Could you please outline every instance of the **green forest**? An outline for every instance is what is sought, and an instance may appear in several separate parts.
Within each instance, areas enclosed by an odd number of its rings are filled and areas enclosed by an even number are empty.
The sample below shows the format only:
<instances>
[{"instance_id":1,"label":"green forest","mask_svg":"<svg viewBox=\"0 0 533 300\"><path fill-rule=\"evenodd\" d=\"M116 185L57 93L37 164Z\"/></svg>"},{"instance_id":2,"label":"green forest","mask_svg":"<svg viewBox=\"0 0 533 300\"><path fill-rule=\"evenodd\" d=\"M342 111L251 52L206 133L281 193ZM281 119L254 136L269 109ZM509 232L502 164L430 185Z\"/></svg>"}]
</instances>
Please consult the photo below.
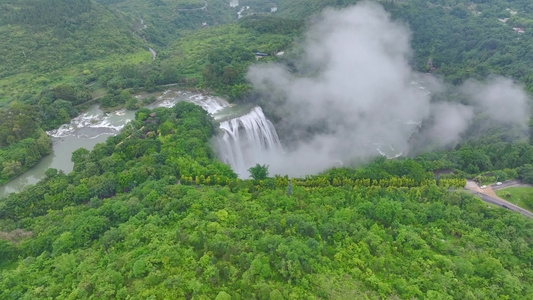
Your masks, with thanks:
<instances>
[{"instance_id":1,"label":"green forest","mask_svg":"<svg viewBox=\"0 0 533 300\"><path fill-rule=\"evenodd\" d=\"M415 145L422 150L397 160L378 157L363 165L336 168L298 178L269 173L268 165L257 165L249 170L251 179L239 178L229 166L219 161L210 141L220 133L213 118L195 104L180 102L172 108L139 108L156 98L137 99L135 95L162 91L170 87L216 95L235 103L262 102L245 77L249 66L274 61L299 75L300 42L323 9L340 9L356 4L358 0L241 0L239 5L251 7L237 15L241 7L229 7L229 0L68 0L0 0L0 184L6 184L50 154L53 146L46 131L60 127L95 102L108 111L124 107L136 111L134 121L91 151L81 148L72 153L73 171L69 174L49 168L43 181L0 199L0 299L445 299L533 299L533 219L489 204L463 190L467 179L486 184L513 179L533 184L533 138L524 139L505 133L506 128L491 129L450 148L427 152L431 145ZM393 18L410 28L412 55L408 64L416 71L433 74L454 87L471 78L482 80L496 74L512 78L533 95L533 3L529 0L377 0ZM498 192L532 209L533 199L526 187L518 192ZM282 123L281 117L266 111L275 124ZM154 60L148 48L158 52ZM268 54L259 59L254 53Z\"/></svg>"},{"instance_id":2,"label":"green forest","mask_svg":"<svg viewBox=\"0 0 533 300\"><path fill-rule=\"evenodd\" d=\"M215 132L211 119L200 107L182 101L171 109L139 110L135 120L119 135L98 146L91 152L81 149L73 153L74 171L67 175L49 168L46 179L18 194L12 194L0 203L2 270L0 281L1 299L86 298L124 299L129 298L241 299L386 298L474 299L498 297L525 298L532 294L533 275L531 268L533 221L518 214L487 206L473 196L447 189L465 185L460 179L441 179L437 187L429 162L377 160L363 169L336 169L322 175L298 179L277 176L258 180L240 180L227 166L217 161L207 139Z\"/></svg>"}]
</instances>

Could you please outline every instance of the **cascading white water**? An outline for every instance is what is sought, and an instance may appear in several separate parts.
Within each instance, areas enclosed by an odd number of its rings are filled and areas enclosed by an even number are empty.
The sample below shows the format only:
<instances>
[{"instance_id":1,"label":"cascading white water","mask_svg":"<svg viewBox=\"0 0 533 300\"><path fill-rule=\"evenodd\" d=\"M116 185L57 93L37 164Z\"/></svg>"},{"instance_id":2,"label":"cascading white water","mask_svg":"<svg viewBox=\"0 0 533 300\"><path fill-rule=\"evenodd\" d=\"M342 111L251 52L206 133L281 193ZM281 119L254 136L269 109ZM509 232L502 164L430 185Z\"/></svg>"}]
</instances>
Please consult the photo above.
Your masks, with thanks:
<instances>
[{"instance_id":1,"label":"cascading white water","mask_svg":"<svg viewBox=\"0 0 533 300\"><path fill-rule=\"evenodd\" d=\"M220 98L207 96L199 94L198 95L194 95L190 97L187 101L195 104L202 107L205 110L210 114L212 115L216 113L229 106L229 103L225 100Z\"/></svg>"},{"instance_id":2,"label":"cascading white water","mask_svg":"<svg viewBox=\"0 0 533 300\"><path fill-rule=\"evenodd\" d=\"M248 177L248 169L258 163L263 164L267 163L267 157L278 154L283 151L277 134L273 125L265 116L261 108L257 106L250 110L246 110L247 105L239 105L235 106L231 105L224 99L201 94L187 95L185 96L181 93L168 90L160 97L158 106L167 107L172 107L177 102L176 99L182 99L200 106L210 114L212 115L215 120L220 122L220 128L221 132L216 139L216 148L220 161L229 164L236 173L242 177ZM248 112L243 114L244 110Z\"/></svg>"},{"instance_id":3,"label":"cascading white water","mask_svg":"<svg viewBox=\"0 0 533 300\"><path fill-rule=\"evenodd\" d=\"M266 163L259 158L270 149L278 151L281 147L276 132L272 125L265 117L261 109L257 107L243 117L242 112L247 106L236 106L230 109L230 104L221 98L173 90L168 90L158 97L156 102L145 107L152 109L158 107L173 107L178 101L187 101L199 105L217 120L229 120L221 123L223 133L219 137L218 145L223 145L219 154L222 161L229 163L236 172L243 177L247 176L247 169L257 163ZM106 114L95 106L91 106L89 110L57 129L46 132L51 136L53 143L53 154L46 157L31 169L9 183L0 187L0 198L12 192L18 192L29 184L33 184L45 177L45 171L49 168L55 168L68 173L72 170L73 164L70 159L72 152L81 147L91 150L96 143L104 142L107 137L117 134L126 123L134 118L135 111L121 110ZM233 134L239 140L234 140L224 128L229 128ZM230 119L236 112L240 117ZM256 145L252 148L248 145ZM263 145L263 148L257 145Z\"/></svg>"},{"instance_id":4,"label":"cascading white water","mask_svg":"<svg viewBox=\"0 0 533 300\"><path fill-rule=\"evenodd\" d=\"M265 115L260 107L254 107L249 113L227 121L220 122L220 128L224 133L217 138L218 145L219 159L223 162L231 165L234 171L243 177L247 177L247 169L253 166L257 163L264 163L267 157L283 151L276 131L272 123L266 119Z\"/></svg>"}]
</instances>

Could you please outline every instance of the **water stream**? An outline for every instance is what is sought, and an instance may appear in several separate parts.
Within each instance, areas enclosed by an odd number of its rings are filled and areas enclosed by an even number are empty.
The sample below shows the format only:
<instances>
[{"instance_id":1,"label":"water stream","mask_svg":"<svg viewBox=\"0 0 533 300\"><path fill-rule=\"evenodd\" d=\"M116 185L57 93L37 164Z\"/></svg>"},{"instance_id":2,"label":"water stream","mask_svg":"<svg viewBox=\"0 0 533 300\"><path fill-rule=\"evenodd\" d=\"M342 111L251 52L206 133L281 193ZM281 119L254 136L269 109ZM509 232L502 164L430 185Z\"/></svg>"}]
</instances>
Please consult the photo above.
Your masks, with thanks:
<instances>
[{"instance_id":1,"label":"water stream","mask_svg":"<svg viewBox=\"0 0 533 300\"><path fill-rule=\"evenodd\" d=\"M278 136L271 122L267 120L260 107L252 105L231 105L226 100L216 97L170 89L164 92L158 96L156 102L145 107L152 109L156 107L173 107L178 101L188 101L200 106L209 113L220 125L220 132L214 142L217 153L221 161L232 166L233 170L243 178L248 177L247 169L257 163L264 164L269 162L269 158L278 157L283 151ZM35 166L7 184L0 187L0 198L11 192L17 192L29 184L34 184L43 178L46 170L51 167L69 174L72 170L71 153L81 147L91 150L98 143L102 143L110 136L118 134L127 122L134 119L134 111L121 110L106 114L95 105L91 107L85 112L59 128L48 133L51 137L53 144L53 152L44 158ZM403 155L406 150L376 140L369 146L388 158L395 158ZM413 133L417 132L421 125L420 120L414 120L400 125L409 127ZM425 90L424 82L411 81L413 88Z\"/></svg>"},{"instance_id":2,"label":"water stream","mask_svg":"<svg viewBox=\"0 0 533 300\"><path fill-rule=\"evenodd\" d=\"M48 132L52 140L52 154L45 157L34 166L18 177L0 187L0 198L8 194L21 191L25 186L36 183L45 177L44 172L49 168L60 170L66 173L70 173L73 168L73 164L70 159L74 151L80 148L92 150L96 144L105 142L108 137L118 134L124 125L135 118L135 112L124 109L106 114L95 105L93 105L85 112L59 128ZM152 109L156 107L172 107L179 101L188 101L201 106L210 113L214 113L230 105L224 100L219 98L193 93L174 90L168 90L158 96L156 102L145 107Z\"/></svg>"},{"instance_id":3,"label":"water stream","mask_svg":"<svg viewBox=\"0 0 533 300\"><path fill-rule=\"evenodd\" d=\"M278 158L284 152L274 126L265 116L260 106L250 105L233 105L221 98L176 90L167 90L157 97L157 102L146 107L151 109L157 107L173 107L178 101L188 101L200 106L214 117L215 121L219 122L220 131L213 142L219 158L222 162L229 164L236 173L242 178L248 177L248 169L256 164L269 164L273 158ZM73 168L71 157L72 152L82 147L91 150L98 143L102 143L110 136L118 134L125 124L134 119L135 112L124 109L106 114L95 105L91 107L84 113L57 129L48 132L53 142L53 153L44 158L35 166L17 178L5 185L0 187L0 198L8 193L19 191L29 184L35 184L44 177L45 171L49 168L54 168L67 173L71 172ZM392 145L376 142L371 145L380 154L390 158L395 158L402 155L404 149L397 149ZM415 132L420 126L420 122L409 122L404 126L411 126Z\"/></svg>"}]
</instances>

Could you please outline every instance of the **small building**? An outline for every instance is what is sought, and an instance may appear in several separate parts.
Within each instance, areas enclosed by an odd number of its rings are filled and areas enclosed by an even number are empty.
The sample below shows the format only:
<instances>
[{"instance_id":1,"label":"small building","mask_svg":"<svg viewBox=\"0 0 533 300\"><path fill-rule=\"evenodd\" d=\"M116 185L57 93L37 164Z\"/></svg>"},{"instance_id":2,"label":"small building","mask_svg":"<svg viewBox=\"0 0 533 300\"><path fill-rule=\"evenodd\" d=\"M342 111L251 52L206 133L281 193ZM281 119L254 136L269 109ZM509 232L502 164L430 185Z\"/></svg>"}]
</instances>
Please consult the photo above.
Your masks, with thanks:
<instances>
[{"instance_id":1,"label":"small building","mask_svg":"<svg viewBox=\"0 0 533 300\"><path fill-rule=\"evenodd\" d=\"M268 54L264 53L256 52L254 53L256 60L257 60L266 56L268 56Z\"/></svg>"}]
</instances>

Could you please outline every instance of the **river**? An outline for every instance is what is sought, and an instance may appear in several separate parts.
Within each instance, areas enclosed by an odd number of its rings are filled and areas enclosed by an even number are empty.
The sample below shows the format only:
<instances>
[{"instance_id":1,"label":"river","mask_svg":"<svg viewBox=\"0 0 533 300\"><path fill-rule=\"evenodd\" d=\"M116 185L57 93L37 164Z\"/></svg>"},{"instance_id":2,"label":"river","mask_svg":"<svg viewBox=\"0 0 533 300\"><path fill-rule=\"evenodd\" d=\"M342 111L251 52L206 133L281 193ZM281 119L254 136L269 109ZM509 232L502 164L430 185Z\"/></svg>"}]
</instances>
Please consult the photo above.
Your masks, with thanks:
<instances>
[{"instance_id":1,"label":"river","mask_svg":"<svg viewBox=\"0 0 533 300\"><path fill-rule=\"evenodd\" d=\"M71 120L71 122L62 126L58 129L47 132L51 137L53 143L52 150L52 154L45 157L36 165L15 179L0 187L0 197L3 197L10 193L21 191L25 186L36 183L45 177L45 171L49 168L54 168L69 174L73 168L71 157L72 152L80 148L85 148L91 151L96 144L104 142L109 137L117 134L124 125L134 118L135 112L123 109L115 112L105 113L99 109L97 105L93 105L86 112ZM146 107L151 109L157 107L171 107L179 101L187 101L192 102L201 106L208 111L218 110L227 104L224 100L217 98L194 93L175 90L167 90L159 95L156 102Z\"/></svg>"}]
</instances>

